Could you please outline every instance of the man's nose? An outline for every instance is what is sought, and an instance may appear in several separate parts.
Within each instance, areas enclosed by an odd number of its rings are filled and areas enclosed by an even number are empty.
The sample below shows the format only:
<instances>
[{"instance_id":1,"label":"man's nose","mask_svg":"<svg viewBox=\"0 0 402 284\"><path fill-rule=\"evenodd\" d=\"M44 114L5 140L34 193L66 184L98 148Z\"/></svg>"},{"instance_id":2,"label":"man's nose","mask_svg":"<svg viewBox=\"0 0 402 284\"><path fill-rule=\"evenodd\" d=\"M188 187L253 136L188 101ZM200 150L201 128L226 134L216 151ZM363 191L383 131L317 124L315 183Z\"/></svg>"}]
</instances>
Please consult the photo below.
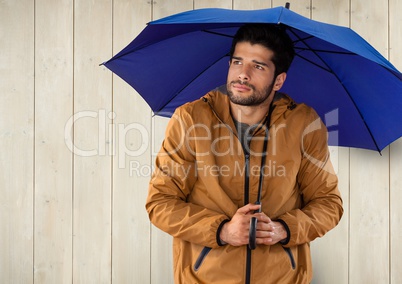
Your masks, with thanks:
<instances>
[{"instance_id":1,"label":"man's nose","mask_svg":"<svg viewBox=\"0 0 402 284\"><path fill-rule=\"evenodd\" d=\"M242 81L246 81L250 80L250 76L249 67L245 66L244 65L241 71L238 76L238 78Z\"/></svg>"}]
</instances>

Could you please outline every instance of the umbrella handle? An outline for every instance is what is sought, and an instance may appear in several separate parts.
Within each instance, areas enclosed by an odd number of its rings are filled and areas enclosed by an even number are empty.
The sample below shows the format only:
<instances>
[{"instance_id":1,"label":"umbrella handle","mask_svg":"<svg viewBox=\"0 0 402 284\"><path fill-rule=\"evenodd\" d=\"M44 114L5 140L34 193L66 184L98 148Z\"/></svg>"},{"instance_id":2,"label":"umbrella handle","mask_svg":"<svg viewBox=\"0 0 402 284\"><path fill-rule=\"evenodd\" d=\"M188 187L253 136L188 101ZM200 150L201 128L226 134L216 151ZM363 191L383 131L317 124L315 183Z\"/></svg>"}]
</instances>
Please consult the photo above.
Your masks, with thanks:
<instances>
[{"instance_id":1,"label":"umbrella handle","mask_svg":"<svg viewBox=\"0 0 402 284\"><path fill-rule=\"evenodd\" d=\"M248 245L251 250L254 250L256 247L257 246L256 241L256 236L257 222L258 222L256 217L252 217L250 220L249 237L249 243Z\"/></svg>"},{"instance_id":2,"label":"umbrella handle","mask_svg":"<svg viewBox=\"0 0 402 284\"><path fill-rule=\"evenodd\" d=\"M256 247L257 246L256 241L256 237L257 223L258 221L256 217L252 217L250 220L249 237L249 243L248 245L251 250L254 250ZM254 211L254 213L260 213L261 211L261 206L259 209ZM262 203L258 201L254 204L260 205Z\"/></svg>"}]
</instances>

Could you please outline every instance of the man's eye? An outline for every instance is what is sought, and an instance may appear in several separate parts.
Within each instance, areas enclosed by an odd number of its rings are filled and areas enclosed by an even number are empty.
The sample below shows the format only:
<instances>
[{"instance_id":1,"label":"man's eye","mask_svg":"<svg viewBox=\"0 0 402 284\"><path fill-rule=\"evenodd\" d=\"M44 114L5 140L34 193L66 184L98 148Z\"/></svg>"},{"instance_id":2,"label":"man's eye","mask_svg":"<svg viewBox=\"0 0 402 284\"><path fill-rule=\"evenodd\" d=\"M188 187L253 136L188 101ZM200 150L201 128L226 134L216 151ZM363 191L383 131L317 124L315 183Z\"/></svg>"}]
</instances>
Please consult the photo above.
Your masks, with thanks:
<instances>
[{"instance_id":1,"label":"man's eye","mask_svg":"<svg viewBox=\"0 0 402 284\"><path fill-rule=\"evenodd\" d=\"M241 65L241 61L237 60L234 60L232 63L232 64L237 65Z\"/></svg>"},{"instance_id":2,"label":"man's eye","mask_svg":"<svg viewBox=\"0 0 402 284\"><path fill-rule=\"evenodd\" d=\"M263 66L259 65L256 65L255 68L259 70L263 70L264 69Z\"/></svg>"}]
</instances>

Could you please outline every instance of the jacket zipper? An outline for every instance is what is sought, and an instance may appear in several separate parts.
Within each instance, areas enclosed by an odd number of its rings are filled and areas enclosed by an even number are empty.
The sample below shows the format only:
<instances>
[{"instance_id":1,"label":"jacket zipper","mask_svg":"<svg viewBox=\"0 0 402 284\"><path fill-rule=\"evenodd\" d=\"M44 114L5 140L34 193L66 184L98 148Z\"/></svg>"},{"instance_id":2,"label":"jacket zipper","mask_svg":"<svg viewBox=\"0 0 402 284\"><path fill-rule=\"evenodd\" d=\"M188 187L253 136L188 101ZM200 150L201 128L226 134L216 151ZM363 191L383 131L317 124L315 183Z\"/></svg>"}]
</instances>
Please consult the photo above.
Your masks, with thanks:
<instances>
[{"instance_id":1,"label":"jacket zipper","mask_svg":"<svg viewBox=\"0 0 402 284\"><path fill-rule=\"evenodd\" d=\"M244 194L244 205L248 204L249 202L249 175L250 159L250 155L247 153L245 153L245 177Z\"/></svg>"},{"instance_id":2,"label":"jacket zipper","mask_svg":"<svg viewBox=\"0 0 402 284\"><path fill-rule=\"evenodd\" d=\"M250 161L250 157L249 153L245 153L245 175L244 194L244 204L248 204L249 202L249 173ZM245 283L248 284L250 283L251 273L251 250L248 245L247 247L246 262L246 279Z\"/></svg>"},{"instance_id":3,"label":"jacket zipper","mask_svg":"<svg viewBox=\"0 0 402 284\"><path fill-rule=\"evenodd\" d=\"M249 202L249 180L250 154L243 150L243 151L245 155L245 175L244 196L244 201L245 201L244 205L248 204ZM246 279L245 283L250 284L251 272L251 249L247 246L246 245L247 250L246 263ZM203 97L202 100L208 104L215 115L218 119L218 120L226 125L219 116L216 112L212 105L210 103L207 98ZM234 134L233 130L229 127L227 128ZM201 254L197 260L197 261L201 258ZM202 259L205 258L205 254Z\"/></svg>"}]
</instances>

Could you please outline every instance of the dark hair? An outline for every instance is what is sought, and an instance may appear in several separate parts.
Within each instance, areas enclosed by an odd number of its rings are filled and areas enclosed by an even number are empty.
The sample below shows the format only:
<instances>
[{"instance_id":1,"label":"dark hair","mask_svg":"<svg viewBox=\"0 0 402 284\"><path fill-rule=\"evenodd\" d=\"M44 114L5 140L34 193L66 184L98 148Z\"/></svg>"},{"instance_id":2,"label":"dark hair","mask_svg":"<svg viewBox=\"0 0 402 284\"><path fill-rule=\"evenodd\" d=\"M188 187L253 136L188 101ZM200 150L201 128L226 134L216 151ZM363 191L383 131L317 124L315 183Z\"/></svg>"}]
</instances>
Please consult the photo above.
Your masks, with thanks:
<instances>
[{"instance_id":1,"label":"dark hair","mask_svg":"<svg viewBox=\"0 0 402 284\"><path fill-rule=\"evenodd\" d=\"M239 28L233 39L230 54L230 58L231 60L237 43L242 42L249 42L252 44L259 44L271 50L274 54L272 60L275 66L275 77L283 72L287 72L293 60L295 53L292 41L285 31L284 27L276 24L247 24Z\"/></svg>"}]
</instances>

